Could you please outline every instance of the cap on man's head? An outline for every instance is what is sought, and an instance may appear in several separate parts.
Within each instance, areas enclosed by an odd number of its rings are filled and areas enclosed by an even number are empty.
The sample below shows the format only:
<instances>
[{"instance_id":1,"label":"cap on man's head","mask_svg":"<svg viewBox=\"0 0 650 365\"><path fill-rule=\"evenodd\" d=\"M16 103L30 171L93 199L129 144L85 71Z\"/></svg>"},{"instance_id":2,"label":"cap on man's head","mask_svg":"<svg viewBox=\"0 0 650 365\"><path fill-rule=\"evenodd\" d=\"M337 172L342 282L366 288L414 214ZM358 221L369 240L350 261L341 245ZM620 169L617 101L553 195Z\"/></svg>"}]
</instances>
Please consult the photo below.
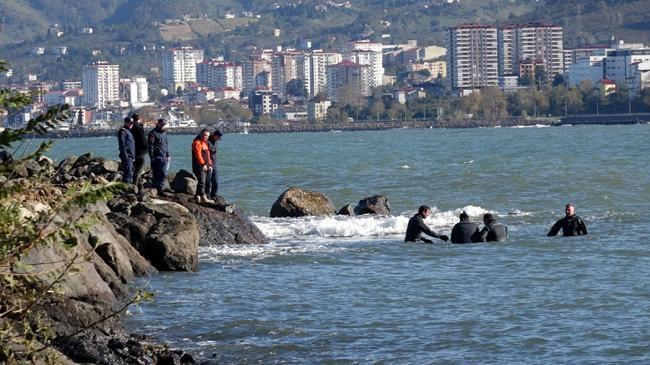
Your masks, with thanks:
<instances>
[{"instance_id":1,"label":"cap on man's head","mask_svg":"<svg viewBox=\"0 0 650 365\"><path fill-rule=\"evenodd\" d=\"M459 215L460 220L463 221L465 220L469 220L469 218L468 214L464 211Z\"/></svg>"},{"instance_id":2,"label":"cap on man's head","mask_svg":"<svg viewBox=\"0 0 650 365\"><path fill-rule=\"evenodd\" d=\"M222 137L223 135L221 131L217 129L218 130L214 130L212 133L212 135L219 136L217 137Z\"/></svg>"},{"instance_id":3,"label":"cap on man's head","mask_svg":"<svg viewBox=\"0 0 650 365\"><path fill-rule=\"evenodd\" d=\"M124 120L124 124L132 124L133 122L133 120L131 118L127 117L125 117Z\"/></svg>"},{"instance_id":4,"label":"cap on man's head","mask_svg":"<svg viewBox=\"0 0 650 365\"><path fill-rule=\"evenodd\" d=\"M163 118L159 118L161 119L158 119L157 124L164 125L166 124L166 122Z\"/></svg>"},{"instance_id":5,"label":"cap on man's head","mask_svg":"<svg viewBox=\"0 0 650 365\"><path fill-rule=\"evenodd\" d=\"M489 213L485 213L487 214L484 214L483 219L485 221L490 221L494 220L494 218L493 214Z\"/></svg>"},{"instance_id":6,"label":"cap on man's head","mask_svg":"<svg viewBox=\"0 0 650 365\"><path fill-rule=\"evenodd\" d=\"M133 120L134 121L138 121L140 118L138 114L137 113L133 113L131 117Z\"/></svg>"},{"instance_id":7,"label":"cap on man's head","mask_svg":"<svg viewBox=\"0 0 650 365\"><path fill-rule=\"evenodd\" d=\"M418 210L419 215L420 214L422 214L426 211L429 211L430 209L430 207L426 205L421 205Z\"/></svg>"}]
</instances>

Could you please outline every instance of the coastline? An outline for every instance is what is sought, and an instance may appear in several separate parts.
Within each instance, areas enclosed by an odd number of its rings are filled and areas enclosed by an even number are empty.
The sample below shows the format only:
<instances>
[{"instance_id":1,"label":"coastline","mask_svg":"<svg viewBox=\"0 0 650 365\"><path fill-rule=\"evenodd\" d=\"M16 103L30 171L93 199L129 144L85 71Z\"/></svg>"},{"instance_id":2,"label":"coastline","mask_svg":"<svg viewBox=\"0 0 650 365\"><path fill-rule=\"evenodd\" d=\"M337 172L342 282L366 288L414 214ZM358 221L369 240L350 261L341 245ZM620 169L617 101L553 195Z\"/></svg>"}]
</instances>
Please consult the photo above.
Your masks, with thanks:
<instances>
[{"instance_id":1,"label":"coastline","mask_svg":"<svg viewBox=\"0 0 650 365\"><path fill-rule=\"evenodd\" d=\"M294 122L281 124L265 125L254 124L249 126L225 125L216 126L212 125L187 128L168 128L167 133L175 135L195 135L205 128L218 128L224 133L259 134L278 133L350 131L372 131L409 128L417 129L428 128L444 128L451 129L474 128L509 127L555 126L570 125L620 125L650 123L650 114L644 113L642 114L593 115L567 116L556 119L548 118L544 119L510 118L502 118L494 121L486 120L464 120L458 121L441 119L437 120L387 121L368 121L337 123L326 123ZM52 131L45 136L48 138L69 138L114 136L115 129Z\"/></svg>"}]
</instances>

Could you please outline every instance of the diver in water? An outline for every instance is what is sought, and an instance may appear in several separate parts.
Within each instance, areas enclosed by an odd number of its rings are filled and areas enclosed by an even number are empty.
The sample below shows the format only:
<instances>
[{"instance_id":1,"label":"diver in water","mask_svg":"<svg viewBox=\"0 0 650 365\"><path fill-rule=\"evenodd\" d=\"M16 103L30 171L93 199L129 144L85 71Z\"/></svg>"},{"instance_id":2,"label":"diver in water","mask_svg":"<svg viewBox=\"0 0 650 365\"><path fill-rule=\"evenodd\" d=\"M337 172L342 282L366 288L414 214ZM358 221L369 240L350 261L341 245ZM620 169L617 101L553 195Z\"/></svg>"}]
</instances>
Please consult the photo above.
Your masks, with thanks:
<instances>
[{"instance_id":1,"label":"diver in water","mask_svg":"<svg viewBox=\"0 0 650 365\"><path fill-rule=\"evenodd\" d=\"M431 213L431 209L425 205L419 207L418 212L409 220L404 242L417 242L419 241L427 243L433 243L433 241L426 238L422 237L422 233L423 233L432 237L440 239L446 242L448 240L448 236L439 234L430 229L424 221Z\"/></svg>"},{"instance_id":2,"label":"diver in water","mask_svg":"<svg viewBox=\"0 0 650 365\"><path fill-rule=\"evenodd\" d=\"M470 222L468 214L464 210L459 216L460 222L454 225L452 229L451 236L451 242L459 244L477 242L479 241L479 229L477 224Z\"/></svg>"},{"instance_id":3,"label":"diver in water","mask_svg":"<svg viewBox=\"0 0 650 365\"><path fill-rule=\"evenodd\" d=\"M506 226L502 224L496 223L496 219L494 217L491 213L486 213L483 218L484 226L479 235L479 241L482 242L507 241L508 231Z\"/></svg>"},{"instance_id":4,"label":"diver in water","mask_svg":"<svg viewBox=\"0 0 650 365\"><path fill-rule=\"evenodd\" d=\"M575 207L571 204L567 204L565 207L565 217L561 219L556 222L546 236L555 236L562 228L562 236L572 236L587 235L587 230L586 225L582 219L575 215Z\"/></svg>"}]
</instances>

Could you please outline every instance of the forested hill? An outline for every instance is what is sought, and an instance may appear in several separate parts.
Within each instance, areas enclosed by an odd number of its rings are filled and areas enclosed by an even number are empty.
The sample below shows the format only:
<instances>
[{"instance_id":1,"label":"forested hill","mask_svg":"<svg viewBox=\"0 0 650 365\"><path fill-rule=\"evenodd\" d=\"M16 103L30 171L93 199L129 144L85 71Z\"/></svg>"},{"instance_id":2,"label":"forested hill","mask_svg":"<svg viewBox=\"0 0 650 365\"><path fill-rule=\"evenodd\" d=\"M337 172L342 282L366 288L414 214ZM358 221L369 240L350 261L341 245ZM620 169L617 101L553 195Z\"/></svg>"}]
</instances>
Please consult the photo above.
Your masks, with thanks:
<instances>
[{"instance_id":1,"label":"forested hill","mask_svg":"<svg viewBox=\"0 0 650 365\"><path fill-rule=\"evenodd\" d=\"M0 38L0 43L7 43L19 40L29 40L46 33L49 25L58 24L65 27L77 27L105 25L117 26L136 23L147 23L182 17L184 15L201 16L219 20L228 12L239 15L245 10L260 16L258 27L271 26L285 30L287 37L298 34L315 38L326 33L331 36L359 33L369 35L389 34L398 41L404 38L414 38L422 40L439 40L441 30L450 25L461 22L505 22L546 20L565 26L569 42L598 41L613 35L638 41L648 39L650 7L650 0L460 0L450 3L446 0L280 0L276 1L234 0L0 0L0 10L4 19L4 28ZM197 37L208 36L212 33L208 29L204 32L199 31Z\"/></svg>"}]
</instances>

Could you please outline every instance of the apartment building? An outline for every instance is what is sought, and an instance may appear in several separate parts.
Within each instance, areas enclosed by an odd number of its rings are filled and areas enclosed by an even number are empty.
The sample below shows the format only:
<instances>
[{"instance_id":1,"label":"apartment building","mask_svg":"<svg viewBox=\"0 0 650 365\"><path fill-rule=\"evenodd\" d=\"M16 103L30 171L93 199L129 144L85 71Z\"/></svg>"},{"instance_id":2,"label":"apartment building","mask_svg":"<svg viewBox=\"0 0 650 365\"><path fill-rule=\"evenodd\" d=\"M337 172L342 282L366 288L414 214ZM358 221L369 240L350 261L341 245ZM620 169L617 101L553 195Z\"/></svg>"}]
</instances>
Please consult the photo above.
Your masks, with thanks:
<instances>
[{"instance_id":1,"label":"apartment building","mask_svg":"<svg viewBox=\"0 0 650 365\"><path fill-rule=\"evenodd\" d=\"M257 54L251 55L251 57L243 63L243 92L245 96L247 96L258 88L271 88L272 84L272 65L269 54L268 56L264 53Z\"/></svg>"},{"instance_id":2,"label":"apartment building","mask_svg":"<svg viewBox=\"0 0 650 365\"><path fill-rule=\"evenodd\" d=\"M226 88L239 90L240 93L243 89L243 69L241 65L230 62L226 62L215 60L207 60L197 65L197 82L210 88L215 89L222 89Z\"/></svg>"},{"instance_id":3,"label":"apartment building","mask_svg":"<svg viewBox=\"0 0 650 365\"><path fill-rule=\"evenodd\" d=\"M309 88L307 88L309 97L313 97L319 94L325 94L328 92L327 85L327 66L334 65L340 63L342 60L342 54L337 52L325 52L320 50L316 50L309 54L310 61L309 64L310 68L309 73Z\"/></svg>"},{"instance_id":4,"label":"apartment building","mask_svg":"<svg viewBox=\"0 0 650 365\"><path fill-rule=\"evenodd\" d=\"M82 84L84 92L82 101L84 105L92 106L101 109L105 108L110 105L115 103L119 103L119 65L110 64L107 62L100 61L89 65L84 66L82 73Z\"/></svg>"},{"instance_id":5,"label":"apartment building","mask_svg":"<svg viewBox=\"0 0 650 365\"><path fill-rule=\"evenodd\" d=\"M203 62L204 58L204 54L203 50L187 47L181 47L163 51L162 56L162 77L163 85L173 91L179 88L184 89L188 83L193 83L197 82L197 64Z\"/></svg>"},{"instance_id":6,"label":"apartment building","mask_svg":"<svg viewBox=\"0 0 650 365\"><path fill-rule=\"evenodd\" d=\"M371 89L371 80L373 77L372 70L370 65L363 65L347 60L345 60L335 65L331 65L327 67L327 82L328 96L330 100L338 101L347 96L352 97L366 97L370 95Z\"/></svg>"},{"instance_id":7,"label":"apartment building","mask_svg":"<svg viewBox=\"0 0 650 365\"><path fill-rule=\"evenodd\" d=\"M343 59L346 60L363 65L367 65L370 67L371 77L369 81L370 87L380 87L383 83L384 70L383 63L383 54L382 56L383 47L382 43L367 41L369 40L363 40L361 41L357 41L349 42L344 49L344 54Z\"/></svg>"},{"instance_id":8,"label":"apartment building","mask_svg":"<svg viewBox=\"0 0 650 365\"><path fill-rule=\"evenodd\" d=\"M544 68L547 74L548 80L552 80L555 76L564 72L563 31L562 27L550 24L536 23L529 23L504 27L499 29L498 34L499 64L499 75L519 75L520 65L521 61L541 60Z\"/></svg>"},{"instance_id":9,"label":"apartment building","mask_svg":"<svg viewBox=\"0 0 650 365\"><path fill-rule=\"evenodd\" d=\"M485 87L498 85L498 49L497 28L493 26L477 24L463 24L448 29L447 40L447 79L453 89L463 94Z\"/></svg>"},{"instance_id":10,"label":"apartment building","mask_svg":"<svg viewBox=\"0 0 650 365\"><path fill-rule=\"evenodd\" d=\"M130 107L137 108L143 105L149 101L148 88L148 82L146 78L141 76L136 76L132 78L120 79L119 87L120 100L124 102Z\"/></svg>"}]
</instances>

